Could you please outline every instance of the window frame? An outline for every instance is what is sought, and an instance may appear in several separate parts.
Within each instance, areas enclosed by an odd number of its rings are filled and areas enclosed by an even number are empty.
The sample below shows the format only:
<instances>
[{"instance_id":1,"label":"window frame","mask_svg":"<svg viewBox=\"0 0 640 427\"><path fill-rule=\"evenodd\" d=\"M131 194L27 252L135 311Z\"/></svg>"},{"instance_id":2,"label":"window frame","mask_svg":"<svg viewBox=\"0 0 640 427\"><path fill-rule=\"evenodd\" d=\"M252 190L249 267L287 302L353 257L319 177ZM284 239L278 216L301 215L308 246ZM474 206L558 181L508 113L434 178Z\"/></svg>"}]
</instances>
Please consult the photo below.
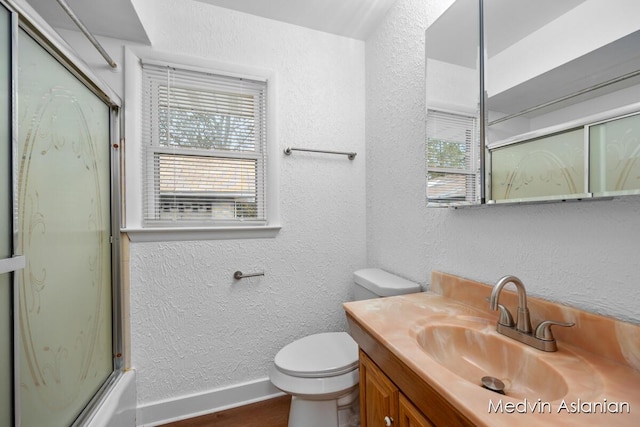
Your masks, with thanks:
<instances>
[{"instance_id":1,"label":"window frame","mask_svg":"<svg viewBox=\"0 0 640 427\"><path fill-rule=\"evenodd\" d=\"M270 70L225 63L210 60L154 51L149 48L125 48L125 103L126 107L125 148L126 157L125 176L125 194L124 225L122 231L127 233L132 241L203 240L250 238L271 238L276 236L281 227L280 223L278 190L279 174L279 157L277 153L276 121L277 107L275 100L277 92L277 79L275 73ZM262 223L236 221L228 222L220 221L214 224L198 223L169 226L144 223L144 208L146 162L142 136L143 127L142 94L142 61L146 63L155 63L186 70L268 82L268 94L266 101L266 123L267 129L265 155L264 197L267 216ZM237 151L231 157L240 158Z\"/></svg>"}]
</instances>

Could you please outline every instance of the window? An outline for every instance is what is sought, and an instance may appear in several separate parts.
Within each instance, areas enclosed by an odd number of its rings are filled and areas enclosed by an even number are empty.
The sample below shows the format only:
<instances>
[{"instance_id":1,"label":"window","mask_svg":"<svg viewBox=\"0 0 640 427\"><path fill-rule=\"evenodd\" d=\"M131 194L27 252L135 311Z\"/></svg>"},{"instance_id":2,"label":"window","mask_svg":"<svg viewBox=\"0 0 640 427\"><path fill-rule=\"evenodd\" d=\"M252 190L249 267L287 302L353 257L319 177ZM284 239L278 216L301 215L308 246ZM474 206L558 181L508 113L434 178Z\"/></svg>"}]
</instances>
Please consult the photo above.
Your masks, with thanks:
<instances>
[{"instance_id":1,"label":"window","mask_svg":"<svg viewBox=\"0 0 640 427\"><path fill-rule=\"evenodd\" d=\"M182 68L143 60L142 77L142 137L144 170L143 175L143 226L148 227L191 227L261 225L267 224L266 177L266 156L267 134L266 126L267 82L244 78L221 75L195 69Z\"/></svg>"},{"instance_id":2,"label":"window","mask_svg":"<svg viewBox=\"0 0 640 427\"><path fill-rule=\"evenodd\" d=\"M478 130L476 117L472 116L429 109L427 115L427 200L430 205L446 205L477 203L479 166L479 159L477 151L478 141Z\"/></svg>"}]
</instances>

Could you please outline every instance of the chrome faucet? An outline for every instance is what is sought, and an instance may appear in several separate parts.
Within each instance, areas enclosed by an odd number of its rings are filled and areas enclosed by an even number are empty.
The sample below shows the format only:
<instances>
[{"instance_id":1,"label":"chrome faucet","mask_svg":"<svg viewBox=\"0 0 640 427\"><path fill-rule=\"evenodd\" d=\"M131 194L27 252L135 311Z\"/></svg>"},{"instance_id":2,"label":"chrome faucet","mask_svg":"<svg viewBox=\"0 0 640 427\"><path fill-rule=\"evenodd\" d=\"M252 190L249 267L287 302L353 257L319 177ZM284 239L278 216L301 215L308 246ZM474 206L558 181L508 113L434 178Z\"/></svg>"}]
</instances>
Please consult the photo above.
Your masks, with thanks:
<instances>
[{"instance_id":1,"label":"chrome faucet","mask_svg":"<svg viewBox=\"0 0 640 427\"><path fill-rule=\"evenodd\" d=\"M513 283L516 288L518 299L516 330L525 333L531 333L532 330L529 311L527 307L527 299L525 287L521 280L514 276L509 275L503 277L497 282L492 291L490 298L490 306L491 310L498 310L499 302L499 294L507 283ZM513 324L505 324L504 326L513 327ZM506 310L503 305L502 311Z\"/></svg>"},{"instance_id":2,"label":"chrome faucet","mask_svg":"<svg viewBox=\"0 0 640 427\"><path fill-rule=\"evenodd\" d=\"M557 346L556 341L551 331L551 326L555 325L567 327L574 326L574 323L559 322L549 320L541 322L533 334L530 318L530 314L527 305L527 299L525 287L521 280L512 275L508 275L501 278L494 286L489 301L491 310L499 310L500 313L496 329L499 333L543 351L557 351ZM515 324L512 316L508 309L499 303L499 296L503 288L509 283L513 283L516 288L518 298L517 317Z\"/></svg>"}]
</instances>

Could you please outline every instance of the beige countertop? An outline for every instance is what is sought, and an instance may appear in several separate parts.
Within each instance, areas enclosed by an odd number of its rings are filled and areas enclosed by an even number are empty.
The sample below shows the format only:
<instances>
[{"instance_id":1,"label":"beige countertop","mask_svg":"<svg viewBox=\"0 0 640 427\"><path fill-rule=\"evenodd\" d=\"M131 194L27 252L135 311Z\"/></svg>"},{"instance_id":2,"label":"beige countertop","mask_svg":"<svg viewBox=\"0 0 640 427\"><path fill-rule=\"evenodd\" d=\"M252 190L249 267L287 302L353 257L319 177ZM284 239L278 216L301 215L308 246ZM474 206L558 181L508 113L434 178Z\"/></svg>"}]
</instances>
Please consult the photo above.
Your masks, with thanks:
<instances>
[{"instance_id":1,"label":"beige countertop","mask_svg":"<svg viewBox=\"0 0 640 427\"><path fill-rule=\"evenodd\" d=\"M534 298L529 298L533 327L541 320L549 319L576 323L575 327L554 329L558 344L558 352L543 352L510 339L494 331L498 312L491 312L485 299L491 292L490 286L434 271L430 292L346 303L345 310L368 334L385 347L472 422L483 427L548 425L571 426L640 426L640 326L623 322ZM506 373L486 373L505 381L505 396L480 387L480 378L475 382L464 378L474 369L474 359L484 355L498 365L511 364L509 372L516 372L517 378L499 378ZM487 339L488 348L475 348L474 355L461 355L456 348L465 347L469 332L452 336L444 335L442 344L431 355L423 349L427 338L434 339L424 332L435 327L464 328ZM514 296L504 291L500 301L514 313L516 304Z\"/></svg>"}]
</instances>

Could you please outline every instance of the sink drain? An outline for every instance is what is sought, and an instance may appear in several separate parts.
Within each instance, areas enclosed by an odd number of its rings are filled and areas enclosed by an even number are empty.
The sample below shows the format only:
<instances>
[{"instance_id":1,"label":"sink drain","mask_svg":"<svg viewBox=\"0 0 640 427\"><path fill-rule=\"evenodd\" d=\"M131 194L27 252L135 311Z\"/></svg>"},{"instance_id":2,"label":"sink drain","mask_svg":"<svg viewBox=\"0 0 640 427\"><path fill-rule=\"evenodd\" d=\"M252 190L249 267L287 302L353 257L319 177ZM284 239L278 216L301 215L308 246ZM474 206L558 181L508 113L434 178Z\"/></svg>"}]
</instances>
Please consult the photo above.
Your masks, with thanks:
<instances>
[{"instance_id":1,"label":"sink drain","mask_svg":"<svg viewBox=\"0 0 640 427\"><path fill-rule=\"evenodd\" d=\"M505 384L500 380L494 377L490 376L485 376L481 378L482 387L497 393L505 395L504 390Z\"/></svg>"}]
</instances>

